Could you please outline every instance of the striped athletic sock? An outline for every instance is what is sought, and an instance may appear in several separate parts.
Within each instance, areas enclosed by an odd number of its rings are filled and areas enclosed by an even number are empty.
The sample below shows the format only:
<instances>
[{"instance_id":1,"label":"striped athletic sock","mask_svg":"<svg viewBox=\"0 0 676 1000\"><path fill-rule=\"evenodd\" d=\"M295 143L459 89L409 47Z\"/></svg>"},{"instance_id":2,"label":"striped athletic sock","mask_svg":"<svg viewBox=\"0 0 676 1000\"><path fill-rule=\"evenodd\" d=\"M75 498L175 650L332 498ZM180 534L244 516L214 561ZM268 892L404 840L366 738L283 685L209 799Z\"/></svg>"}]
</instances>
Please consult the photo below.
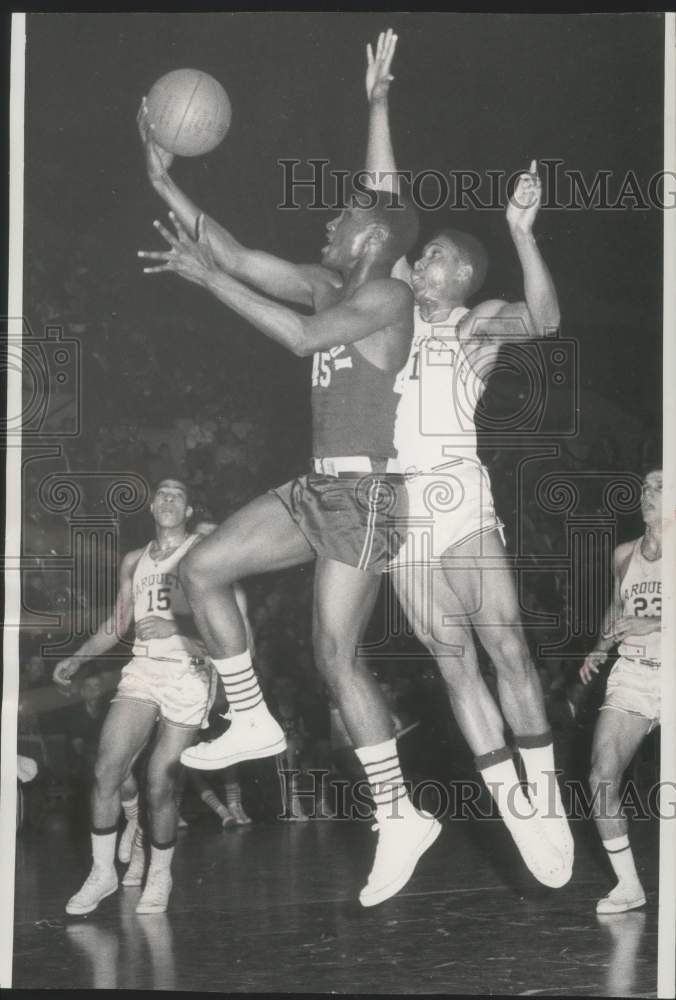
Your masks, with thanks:
<instances>
[{"instance_id":1,"label":"striped athletic sock","mask_svg":"<svg viewBox=\"0 0 676 1000\"><path fill-rule=\"evenodd\" d=\"M231 779L225 781L224 786L226 806L241 806L241 787L237 779Z\"/></svg>"},{"instance_id":2,"label":"striped athletic sock","mask_svg":"<svg viewBox=\"0 0 676 1000\"><path fill-rule=\"evenodd\" d=\"M133 798L127 801L122 801L121 805L127 822L138 822L138 811L139 799L137 793Z\"/></svg>"},{"instance_id":3,"label":"striped athletic sock","mask_svg":"<svg viewBox=\"0 0 676 1000\"><path fill-rule=\"evenodd\" d=\"M640 885L640 880L636 869L633 855L627 834L602 841L615 875L620 883Z\"/></svg>"},{"instance_id":4,"label":"striped athletic sock","mask_svg":"<svg viewBox=\"0 0 676 1000\"><path fill-rule=\"evenodd\" d=\"M369 783L376 811L376 816L383 819L401 816L403 811L411 804L401 770L396 744L396 740L393 738L378 744L354 749L363 766Z\"/></svg>"},{"instance_id":5,"label":"striped athletic sock","mask_svg":"<svg viewBox=\"0 0 676 1000\"><path fill-rule=\"evenodd\" d=\"M227 700L230 707L235 713L242 713L265 705L262 692L253 669L251 654L248 650L235 656L219 659L211 659L222 680Z\"/></svg>"},{"instance_id":6,"label":"striped athletic sock","mask_svg":"<svg viewBox=\"0 0 676 1000\"><path fill-rule=\"evenodd\" d=\"M213 791L209 790L204 790L200 796L201 800L215 813L222 819L223 819L229 815L228 808L221 802Z\"/></svg>"}]
</instances>

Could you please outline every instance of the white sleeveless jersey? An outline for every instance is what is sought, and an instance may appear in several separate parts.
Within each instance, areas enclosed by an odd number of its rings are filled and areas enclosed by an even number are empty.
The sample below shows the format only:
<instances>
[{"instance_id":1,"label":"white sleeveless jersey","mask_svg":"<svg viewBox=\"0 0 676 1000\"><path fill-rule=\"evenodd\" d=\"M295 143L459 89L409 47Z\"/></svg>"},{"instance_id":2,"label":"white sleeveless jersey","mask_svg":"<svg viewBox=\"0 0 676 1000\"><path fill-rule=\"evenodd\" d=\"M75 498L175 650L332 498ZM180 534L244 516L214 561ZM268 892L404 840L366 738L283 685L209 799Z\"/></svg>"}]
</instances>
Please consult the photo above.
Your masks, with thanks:
<instances>
[{"instance_id":1,"label":"white sleeveless jersey","mask_svg":"<svg viewBox=\"0 0 676 1000\"><path fill-rule=\"evenodd\" d=\"M154 560L150 554L152 542L145 548L136 567L133 578L134 619L137 622L146 617L156 617L173 621L176 615L191 616L191 610L182 588L177 571L178 564L185 554L201 536L193 533L169 556L162 560ZM175 634L166 638L143 641L137 638L132 649L133 655L161 659L176 659L186 655L206 657L206 648L200 638Z\"/></svg>"},{"instance_id":2,"label":"white sleeveless jersey","mask_svg":"<svg viewBox=\"0 0 676 1000\"><path fill-rule=\"evenodd\" d=\"M661 559L651 561L645 558L641 551L641 538L634 543L630 560L620 586L623 616L661 616ZM661 634L658 630L647 635L627 636L618 648L619 655L631 658L651 659L657 661L661 661Z\"/></svg>"},{"instance_id":3,"label":"white sleeveless jersey","mask_svg":"<svg viewBox=\"0 0 676 1000\"><path fill-rule=\"evenodd\" d=\"M429 471L446 463L455 456L477 461L477 439L474 421L475 410L484 388L484 383L471 365L465 346L458 338L458 325L469 310L463 307L454 308L445 322L429 323L422 319L416 305L414 316L414 333L408 360L396 379L395 392L400 394L395 423L395 445L402 472Z\"/></svg>"}]
</instances>

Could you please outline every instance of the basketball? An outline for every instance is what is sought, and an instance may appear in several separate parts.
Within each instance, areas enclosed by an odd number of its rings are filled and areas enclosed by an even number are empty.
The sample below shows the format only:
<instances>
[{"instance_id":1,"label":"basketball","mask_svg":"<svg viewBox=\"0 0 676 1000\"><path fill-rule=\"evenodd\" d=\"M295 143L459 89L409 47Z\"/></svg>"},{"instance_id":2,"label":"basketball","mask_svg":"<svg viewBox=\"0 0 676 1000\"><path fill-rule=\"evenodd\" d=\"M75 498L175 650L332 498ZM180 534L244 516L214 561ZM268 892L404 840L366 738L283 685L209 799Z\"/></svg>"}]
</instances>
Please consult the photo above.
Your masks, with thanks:
<instances>
[{"instance_id":1,"label":"basketball","mask_svg":"<svg viewBox=\"0 0 676 1000\"><path fill-rule=\"evenodd\" d=\"M231 105L226 91L218 81L207 73L193 69L180 69L168 73L155 82L147 97L147 113L149 123L154 126L152 133L158 144L169 152L186 157L202 155L211 151L225 138L231 122Z\"/></svg>"}]
</instances>

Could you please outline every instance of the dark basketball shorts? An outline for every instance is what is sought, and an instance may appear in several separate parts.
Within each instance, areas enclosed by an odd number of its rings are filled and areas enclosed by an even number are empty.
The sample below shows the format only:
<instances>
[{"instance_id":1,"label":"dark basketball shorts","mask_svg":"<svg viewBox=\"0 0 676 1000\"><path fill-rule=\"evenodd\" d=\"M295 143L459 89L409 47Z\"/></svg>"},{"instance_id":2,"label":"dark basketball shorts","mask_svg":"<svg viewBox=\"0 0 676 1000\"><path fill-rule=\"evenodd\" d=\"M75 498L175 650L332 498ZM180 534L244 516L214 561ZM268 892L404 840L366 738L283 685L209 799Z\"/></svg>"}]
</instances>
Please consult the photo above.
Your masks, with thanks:
<instances>
[{"instance_id":1,"label":"dark basketball shorts","mask_svg":"<svg viewBox=\"0 0 676 1000\"><path fill-rule=\"evenodd\" d=\"M389 561L397 554L406 525L406 501L403 477L390 474L342 474L335 476L309 473L271 491L280 499L318 557L329 558L355 567L365 572L381 574Z\"/></svg>"}]
</instances>

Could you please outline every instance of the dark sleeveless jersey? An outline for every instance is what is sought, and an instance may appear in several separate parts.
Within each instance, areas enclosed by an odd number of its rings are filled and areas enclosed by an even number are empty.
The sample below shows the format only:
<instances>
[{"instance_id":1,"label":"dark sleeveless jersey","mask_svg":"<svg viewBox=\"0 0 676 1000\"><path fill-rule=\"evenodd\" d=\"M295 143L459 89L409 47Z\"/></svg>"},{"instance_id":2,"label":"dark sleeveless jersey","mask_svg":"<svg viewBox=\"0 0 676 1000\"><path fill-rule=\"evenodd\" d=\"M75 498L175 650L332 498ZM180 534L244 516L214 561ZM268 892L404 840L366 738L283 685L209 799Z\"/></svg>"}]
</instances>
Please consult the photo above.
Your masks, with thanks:
<instances>
[{"instance_id":1,"label":"dark sleeveless jersey","mask_svg":"<svg viewBox=\"0 0 676 1000\"><path fill-rule=\"evenodd\" d=\"M354 344L337 346L314 354L312 375L313 457L366 456L373 458L390 458L396 455L394 444L394 420L399 397L394 391L396 373L383 371L364 358Z\"/></svg>"}]
</instances>

